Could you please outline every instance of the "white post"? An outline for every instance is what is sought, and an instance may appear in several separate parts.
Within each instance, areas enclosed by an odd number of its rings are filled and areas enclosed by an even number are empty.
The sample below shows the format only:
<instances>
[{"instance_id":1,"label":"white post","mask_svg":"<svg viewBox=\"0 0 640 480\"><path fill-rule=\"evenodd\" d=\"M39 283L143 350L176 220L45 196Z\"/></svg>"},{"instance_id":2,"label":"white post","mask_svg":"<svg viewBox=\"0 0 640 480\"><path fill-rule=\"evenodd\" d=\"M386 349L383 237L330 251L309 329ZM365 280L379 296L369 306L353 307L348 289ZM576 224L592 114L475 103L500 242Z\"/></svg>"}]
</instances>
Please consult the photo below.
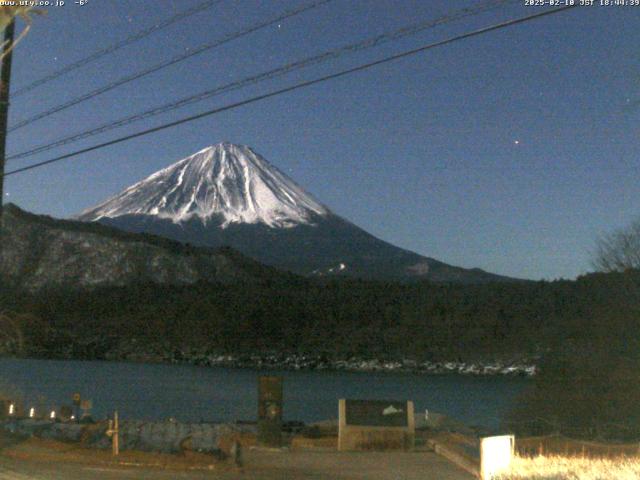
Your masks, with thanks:
<instances>
[{"instance_id":1,"label":"white post","mask_svg":"<svg viewBox=\"0 0 640 480\"><path fill-rule=\"evenodd\" d=\"M513 459L515 450L515 437L511 435L487 437L481 439L480 444L480 478L483 480L492 480L499 474L507 471Z\"/></svg>"}]
</instances>

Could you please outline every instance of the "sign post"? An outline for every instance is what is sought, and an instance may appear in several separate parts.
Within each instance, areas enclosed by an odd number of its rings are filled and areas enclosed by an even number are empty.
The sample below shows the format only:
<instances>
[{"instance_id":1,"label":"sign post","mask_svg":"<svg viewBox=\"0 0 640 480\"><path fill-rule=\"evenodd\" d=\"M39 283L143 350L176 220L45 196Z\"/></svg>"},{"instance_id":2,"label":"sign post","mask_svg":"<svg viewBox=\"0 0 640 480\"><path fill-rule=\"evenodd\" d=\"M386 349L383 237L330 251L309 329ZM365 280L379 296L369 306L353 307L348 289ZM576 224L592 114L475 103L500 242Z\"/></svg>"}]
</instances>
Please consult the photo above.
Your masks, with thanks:
<instances>
[{"instance_id":1,"label":"sign post","mask_svg":"<svg viewBox=\"0 0 640 480\"><path fill-rule=\"evenodd\" d=\"M82 399L81 403L80 404L80 408L82 411L81 417L80 418L81 420L87 417L90 417L90 412L92 408L92 400L88 399Z\"/></svg>"},{"instance_id":2,"label":"sign post","mask_svg":"<svg viewBox=\"0 0 640 480\"><path fill-rule=\"evenodd\" d=\"M282 425L283 395L283 378L275 376L260 376L258 386L258 443L263 446L278 447L282 446L282 437L281 433Z\"/></svg>"},{"instance_id":3,"label":"sign post","mask_svg":"<svg viewBox=\"0 0 640 480\"><path fill-rule=\"evenodd\" d=\"M111 437L112 441L112 453L115 457L119 455L119 425L118 414L117 409L114 413L114 419L109 421L108 428L106 432L107 436Z\"/></svg>"}]
</instances>

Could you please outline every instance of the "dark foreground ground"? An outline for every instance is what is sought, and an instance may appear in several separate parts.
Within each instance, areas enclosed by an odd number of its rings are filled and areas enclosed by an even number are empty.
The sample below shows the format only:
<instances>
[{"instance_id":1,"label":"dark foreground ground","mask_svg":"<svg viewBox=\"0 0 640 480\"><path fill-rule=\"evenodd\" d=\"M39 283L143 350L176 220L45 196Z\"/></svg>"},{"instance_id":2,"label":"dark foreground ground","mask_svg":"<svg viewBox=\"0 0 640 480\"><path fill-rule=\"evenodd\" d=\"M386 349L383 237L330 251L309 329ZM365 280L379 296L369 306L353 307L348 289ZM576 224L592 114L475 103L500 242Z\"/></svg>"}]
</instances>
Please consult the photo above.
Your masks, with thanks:
<instances>
[{"instance_id":1,"label":"dark foreground ground","mask_svg":"<svg viewBox=\"0 0 640 480\"><path fill-rule=\"evenodd\" d=\"M287 451L247 449L243 452L244 465L241 469L223 462L208 466L199 459L189 462L177 456L174 463L169 457L140 454L119 456L120 465L104 452L81 451L76 447L31 439L25 442L5 446L0 453L0 480L29 480L150 479L187 479L191 480L208 479L233 480L249 479L282 480L330 479L341 480L353 479L390 480L436 479L449 480L469 480L473 477L438 455L428 451L405 452L338 452L332 449L294 449Z\"/></svg>"}]
</instances>

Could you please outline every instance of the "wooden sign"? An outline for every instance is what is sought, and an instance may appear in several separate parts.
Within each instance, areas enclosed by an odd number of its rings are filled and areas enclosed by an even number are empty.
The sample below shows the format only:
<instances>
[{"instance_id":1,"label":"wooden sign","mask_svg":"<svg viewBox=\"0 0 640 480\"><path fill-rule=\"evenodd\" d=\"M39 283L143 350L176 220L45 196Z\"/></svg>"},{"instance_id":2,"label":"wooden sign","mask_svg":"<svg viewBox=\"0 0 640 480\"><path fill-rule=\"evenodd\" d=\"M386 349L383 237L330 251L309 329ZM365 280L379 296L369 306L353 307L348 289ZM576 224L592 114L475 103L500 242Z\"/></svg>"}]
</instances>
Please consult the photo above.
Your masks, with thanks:
<instances>
[{"instance_id":1,"label":"wooden sign","mask_svg":"<svg viewBox=\"0 0 640 480\"><path fill-rule=\"evenodd\" d=\"M391 450L395 449L408 450L413 449L415 434L415 423L413 402L409 401L385 400L354 400L340 399L339 404L339 433L338 446L339 450Z\"/></svg>"},{"instance_id":2,"label":"wooden sign","mask_svg":"<svg viewBox=\"0 0 640 480\"><path fill-rule=\"evenodd\" d=\"M258 383L258 442L262 445L276 447L281 446L282 440L281 436L283 403L283 381L282 377L270 376L260 376Z\"/></svg>"},{"instance_id":3,"label":"wooden sign","mask_svg":"<svg viewBox=\"0 0 640 480\"><path fill-rule=\"evenodd\" d=\"M346 425L392 427L407 427L409 423L407 402L395 401L371 400L345 400L346 404Z\"/></svg>"}]
</instances>

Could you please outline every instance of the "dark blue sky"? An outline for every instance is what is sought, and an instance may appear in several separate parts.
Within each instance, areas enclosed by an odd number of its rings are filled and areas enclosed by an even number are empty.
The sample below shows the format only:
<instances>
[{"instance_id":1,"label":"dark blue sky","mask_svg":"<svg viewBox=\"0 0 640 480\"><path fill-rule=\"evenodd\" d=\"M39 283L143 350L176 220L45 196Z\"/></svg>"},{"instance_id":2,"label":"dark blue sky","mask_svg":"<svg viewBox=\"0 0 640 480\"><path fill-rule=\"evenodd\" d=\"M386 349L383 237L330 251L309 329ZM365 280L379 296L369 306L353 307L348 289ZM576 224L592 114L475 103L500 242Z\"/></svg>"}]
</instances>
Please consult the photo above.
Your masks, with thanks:
<instances>
[{"instance_id":1,"label":"dark blue sky","mask_svg":"<svg viewBox=\"0 0 640 480\"><path fill-rule=\"evenodd\" d=\"M100 201L153 172L208 145L223 141L248 144L339 214L390 243L457 265L481 268L501 274L537 279L570 278L590 270L589 258L597 235L628 223L640 213L638 171L640 100L640 7L591 7L570 11L449 45L367 71L258 103L6 179L6 199L35 212L66 218ZM14 153L130 114L336 47L481 2L440 0L335 0L329 4L243 38L11 133L8 152ZM15 122L123 76L302 3L291 0L223 0L218 6L164 30L12 101L10 121ZM91 0L82 8L68 1L65 7L50 8L47 17L35 17L32 30L14 53L13 90L202 0ZM435 28L412 37L197 104L65 148L8 164L9 169L243 98L511 18L541 11L521 1L492 12Z\"/></svg>"}]
</instances>

